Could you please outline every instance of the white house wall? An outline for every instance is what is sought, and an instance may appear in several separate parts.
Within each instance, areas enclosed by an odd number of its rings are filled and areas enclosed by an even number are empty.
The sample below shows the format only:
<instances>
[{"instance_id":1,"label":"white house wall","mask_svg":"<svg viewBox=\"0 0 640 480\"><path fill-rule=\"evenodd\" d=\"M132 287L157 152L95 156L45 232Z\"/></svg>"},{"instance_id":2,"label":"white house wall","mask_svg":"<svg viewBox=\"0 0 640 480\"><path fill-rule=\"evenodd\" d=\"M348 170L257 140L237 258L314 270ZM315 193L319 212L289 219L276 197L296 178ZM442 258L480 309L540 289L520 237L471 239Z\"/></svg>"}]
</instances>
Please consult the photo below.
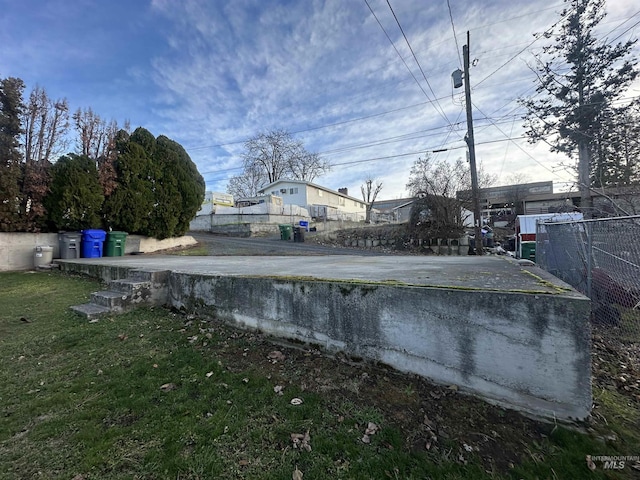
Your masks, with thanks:
<instances>
[{"instance_id":1,"label":"white house wall","mask_svg":"<svg viewBox=\"0 0 640 480\"><path fill-rule=\"evenodd\" d=\"M298 205L308 209L312 205L324 205L335 208L346 213L351 213L366 214L366 208L364 202L332 192L322 188L301 182L292 182L282 181L265 190L264 193L281 196L285 204Z\"/></svg>"}]
</instances>

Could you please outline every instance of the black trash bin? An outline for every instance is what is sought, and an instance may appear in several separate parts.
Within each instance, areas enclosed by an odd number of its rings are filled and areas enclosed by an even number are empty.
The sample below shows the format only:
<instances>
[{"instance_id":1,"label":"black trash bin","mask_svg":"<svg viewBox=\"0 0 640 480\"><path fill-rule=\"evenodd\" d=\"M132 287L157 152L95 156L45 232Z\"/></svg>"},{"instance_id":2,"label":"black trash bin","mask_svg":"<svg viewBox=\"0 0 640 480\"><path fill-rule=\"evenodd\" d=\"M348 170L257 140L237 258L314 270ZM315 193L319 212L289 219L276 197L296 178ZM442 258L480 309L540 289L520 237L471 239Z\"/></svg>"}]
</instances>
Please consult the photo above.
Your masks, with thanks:
<instances>
[{"instance_id":1,"label":"black trash bin","mask_svg":"<svg viewBox=\"0 0 640 480\"><path fill-rule=\"evenodd\" d=\"M60 256L61 259L73 259L80 258L81 254L81 232L60 232L58 236Z\"/></svg>"},{"instance_id":2,"label":"black trash bin","mask_svg":"<svg viewBox=\"0 0 640 480\"><path fill-rule=\"evenodd\" d=\"M305 227L295 227L294 230L294 242L304 242L305 231Z\"/></svg>"}]
</instances>

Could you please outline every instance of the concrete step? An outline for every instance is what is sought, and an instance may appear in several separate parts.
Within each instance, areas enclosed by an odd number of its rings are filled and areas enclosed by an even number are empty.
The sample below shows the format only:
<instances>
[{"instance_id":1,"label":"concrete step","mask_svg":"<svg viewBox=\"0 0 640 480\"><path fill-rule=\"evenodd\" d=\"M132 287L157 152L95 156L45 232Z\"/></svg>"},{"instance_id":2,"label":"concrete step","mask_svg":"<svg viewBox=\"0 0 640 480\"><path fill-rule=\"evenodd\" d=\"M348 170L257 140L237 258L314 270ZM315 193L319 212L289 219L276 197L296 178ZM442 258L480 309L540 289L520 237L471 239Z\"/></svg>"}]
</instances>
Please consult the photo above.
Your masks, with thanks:
<instances>
[{"instance_id":1,"label":"concrete step","mask_svg":"<svg viewBox=\"0 0 640 480\"><path fill-rule=\"evenodd\" d=\"M111 313L111 310L107 307L90 303L86 304L71 306L71 310L88 319L91 320L105 315Z\"/></svg>"},{"instance_id":2,"label":"concrete step","mask_svg":"<svg viewBox=\"0 0 640 480\"><path fill-rule=\"evenodd\" d=\"M129 270L128 275L128 280L143 281L147 281L153 284L159 284L157 283L165 284L170 274L170 270L159 270L147 269L143 270L142 269L138 270Z\"/></svg>"},{"instance_id":3,"label":"concrete step","mask_svg":"<svg viewBox=\"0 0 640 480\"><path fill-rule=\"evenodd\" d=\"M112 310L120 310L128 304L129 296L128 294L122 292L106 291L99 291L91 294L91 303L102 306L106 307Z\"/></svg>"},{"instance_id":4,"label":"concrete step","mask_svg":"<svg viewBox=\"0 0 640 480\"><path fill-rule=\"evenodd\" d=\"M108 286L111 291L118 292L129 295L135 295L142 291L148 291L151 289L152 285L150 281L142 280L135 280L128 278L109 282Z\"/></svg>"}]
</instances>

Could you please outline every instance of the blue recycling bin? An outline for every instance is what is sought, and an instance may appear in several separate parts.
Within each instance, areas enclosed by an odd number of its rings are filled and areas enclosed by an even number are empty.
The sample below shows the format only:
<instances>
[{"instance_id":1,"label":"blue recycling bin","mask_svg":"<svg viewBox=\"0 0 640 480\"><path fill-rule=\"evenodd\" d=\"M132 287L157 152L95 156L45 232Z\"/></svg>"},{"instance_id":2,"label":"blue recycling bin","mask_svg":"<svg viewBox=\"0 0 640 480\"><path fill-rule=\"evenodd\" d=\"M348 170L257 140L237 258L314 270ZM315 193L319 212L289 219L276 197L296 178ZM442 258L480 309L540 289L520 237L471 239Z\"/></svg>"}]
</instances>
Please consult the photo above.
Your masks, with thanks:
<instances>
[{"instance_id":1,"label":"blue recycling bin","mask_svg":"<svg viewBox=\"0 0 640 480\"><path fill-rule=\"evenodd\" d=\"M103 245L106 238L106 231L94 229L82 230L82 237L81 248L82 258L99 258L103 256Z\"/></svg>"}]
</instances>

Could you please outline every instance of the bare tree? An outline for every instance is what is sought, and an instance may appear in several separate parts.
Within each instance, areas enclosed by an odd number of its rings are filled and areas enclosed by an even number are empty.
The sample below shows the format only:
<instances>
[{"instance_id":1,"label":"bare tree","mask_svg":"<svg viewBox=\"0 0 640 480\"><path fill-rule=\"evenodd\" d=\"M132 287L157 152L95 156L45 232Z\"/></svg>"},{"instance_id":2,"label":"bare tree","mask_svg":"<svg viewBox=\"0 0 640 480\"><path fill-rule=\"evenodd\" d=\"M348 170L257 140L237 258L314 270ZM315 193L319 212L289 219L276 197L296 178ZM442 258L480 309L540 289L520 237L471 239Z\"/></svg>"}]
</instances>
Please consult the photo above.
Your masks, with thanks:
<instances>
[{"instance_id":1,"label":"bare tree","mask_svg":"<svg viewBox=\"0 0 640 480\"><path fill-rule=\"evenodd\" d=\"M460 159L456 160L454 164L443 161L435 162L430 155L416 159L411 170L407 188L412 196L420 197L414 203L411 213L410 222L410 228L418 230L422 234L436 238L452 238L464 231L464 220L463 209L470 209L471 203L471 177L469 167ZM479 164L478 173L478 179L481 189L489 186L495 181L495 177L486 173Z\"/></svg>"},{"instance_id":2,"label":"bare tree","mask_svg":"<svg viewBox=\"0 0 640 480\"><path fill-rule=\"evenodd\" d=\"M370 177L365 180L364 185L361 185L361 190L362 196L366 206L366 215L365 222L370 224L371 220L371 212L373 207L373 203L376 199L378 195L383 187L383 183L380 181L375 181Z\"/></svg>"},{"instance_id":3,"label":"bare tree","mask_svg":"<svg viewBox=\"0 0 640 480\"><path fill-rule=\"evenodd\" d=\"M329 171L330 165L317 154L307 151L301 141L294 140L289 132L282 130L274 130L258 134L245 142L245 150L243 157L244 175L251 177L239 183L252 185L258 177L262 177L265 184L274 182L279 179L288 178L306 181L312 181L319 176ZM240 181L235 179L236 184Z\"/></svg>"},{"instance_id":4,"label":"bare tree","mask_svg":"<svg viewBox=\"0 0 640 480\"><path fill-rule=\"evenodd\" d=\"M78 141L78 153L85 155L95 160L108 156L109 149L113 147L113 141L118 130L117 122L114 120L108 122L102 118L90 108L84 110L78 109L73 115L74 124L79 136Z\"/></svg>"},{"instance_id":5,"label":"bare tree","mask_svg":"<svg viewBox=\"0 0 640 480\"><path fill-rule=\"evenodd\" d=\"M64 151L67 145L65 136L69 128L69 120L68 103L66 99L51 100L44 88L36 86L30 94L28 103L22 117L22 121L24 129L22 144L25 162L28 164L36 162L51 162Z\"/></svg>"},{"instance_id":6,"label":"bare tree","mask_svg":"<svg viewBox=\"0 0 640 480\"><path fill-rule=\"evenodd\" d=\"M289 164L289 169L293 178L299 180L310 182L314 182L314 179L326 173L330 170L330 166L328 162L320 157L317 153L313 153L306 151L300 141L299 148L300 152L296 155L291 157Z\"/></svg>"},{"instance_id":7,"label":"bare tree","mask_svg":"<svg viewBox=\"0 0 640 480\"><path fill-rule=\"evenodd\" d=\"M516 215L523 215L525 212L524 205L524 201L528 193L526 189L523 185L530 181L530 177L524 173L516 173L510 175L507 179L507 184L513 186L509 193L508 200L513 206L513 213Z\"/></svg>"},{"instance_id":8,"label":"bare tree","mask_svg":"<svg viewBox=\"0 0 640 480\"><path fill-rule=\"evenodd\" d=\"M66 135L69 128L69 119L68 104L66 99L51 100L44 88L36 86L31 92L21 118L24 127L21 140L24 158L21 206L21 213L27 229L37 231L40 227L39 222L45 214L44 199L49 191L49 168L54 160L67 148Z\"/></svg>"},{"instance_id":9,"label":"bare tree","mask_svg":"<svg viewBox=\"0 0 640 480\"><path fill-rule=\"evenodd\" d=\"M231 177L227 185L227 192L237 198L244 198L256 196L258 191L265 183L265 177L262 172L254 168L245 168L245 171L240 175Z\"/></svg>"},{"instance_id":10,"label":"bare tree","mask_svg":"<svg viewBox=\"0 0 640 480\"><path fill-rule=\"evenodd\" d=\"M445 161L435 162L430 155L417 159L411 169L408 182L406 186L411 196L417 196L421 193L441 196L451 198L456 198L460 192L471 191L471 177L469 168L460 158L452 164ZM487 188L495 183L496 177L487 173L479 163L478 168L478 182L480 188Z\"/></svg>"}]
</instances>

